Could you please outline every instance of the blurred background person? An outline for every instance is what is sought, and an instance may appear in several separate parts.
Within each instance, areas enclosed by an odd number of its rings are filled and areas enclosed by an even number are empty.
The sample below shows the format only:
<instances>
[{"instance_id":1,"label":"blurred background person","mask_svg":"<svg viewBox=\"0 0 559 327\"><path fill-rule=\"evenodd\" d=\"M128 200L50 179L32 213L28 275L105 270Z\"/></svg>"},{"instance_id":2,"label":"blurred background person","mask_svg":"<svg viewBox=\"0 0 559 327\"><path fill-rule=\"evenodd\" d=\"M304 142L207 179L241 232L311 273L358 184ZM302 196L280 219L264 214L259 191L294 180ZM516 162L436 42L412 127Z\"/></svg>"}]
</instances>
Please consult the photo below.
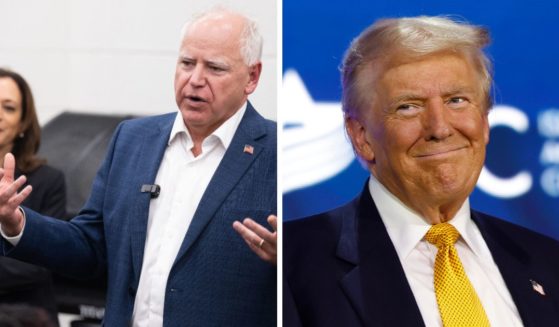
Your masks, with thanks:
<instances>
[{"instance_id":1,"label":"blurred background person","mask_svg":"<svg viewBox=\"0 0 559 327\"><path fill-rule=\"evenodd\" d=\"M47 165L45 160L36 156L40 143L40 130L31 89L23 77L17 73L9 70L0 68L0 154L2 164L5 153L11 152L17 156L15 174L16 178L23 174L27 175L27 183L33 187L33 192L22 204L48 216L63 218L65 214L66 202L64 175L59 171ZM0 257L0 303L24 303L32 306L44 308L49 314L54 323L58 324L57 311L51 274L47 269L5 257Z\"/></svg>"}]
</instances>

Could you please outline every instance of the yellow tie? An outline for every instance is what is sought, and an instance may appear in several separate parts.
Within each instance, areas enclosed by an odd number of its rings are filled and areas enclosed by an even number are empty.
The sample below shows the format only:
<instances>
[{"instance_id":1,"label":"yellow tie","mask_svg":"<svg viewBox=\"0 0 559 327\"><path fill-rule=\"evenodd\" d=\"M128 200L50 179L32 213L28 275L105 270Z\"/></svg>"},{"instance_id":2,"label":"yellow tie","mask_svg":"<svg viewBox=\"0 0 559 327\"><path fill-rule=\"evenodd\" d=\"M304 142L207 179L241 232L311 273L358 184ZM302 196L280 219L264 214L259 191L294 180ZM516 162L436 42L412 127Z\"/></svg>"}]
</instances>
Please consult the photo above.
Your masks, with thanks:
<instances>
[{"instance_id":1,"label":"yellow tie","mask_svg":"<svg viewBox=\"0 0 559 327\"><path fill-rule=\"evenodd\" d=\"M490 326L489 322L483 307L473 287L467 277L456 251L454 244L459 237L459 233L450 223L440 223L432 226L425 236L427 241L437 246L438 250L435 261L434 278L435 291L438 305L444 327L467 327Z\"/></svg>"}]
</instances>

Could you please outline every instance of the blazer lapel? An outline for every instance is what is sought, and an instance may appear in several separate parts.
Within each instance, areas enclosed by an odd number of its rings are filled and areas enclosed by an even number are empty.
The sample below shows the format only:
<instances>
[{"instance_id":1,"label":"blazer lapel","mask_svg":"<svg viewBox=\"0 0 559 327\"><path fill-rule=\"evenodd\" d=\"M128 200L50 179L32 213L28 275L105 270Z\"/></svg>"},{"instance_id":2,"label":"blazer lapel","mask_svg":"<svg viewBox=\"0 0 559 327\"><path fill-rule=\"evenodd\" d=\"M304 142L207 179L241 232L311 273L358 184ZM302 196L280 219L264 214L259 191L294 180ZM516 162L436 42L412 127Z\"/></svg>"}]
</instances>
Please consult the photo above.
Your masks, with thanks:
<instances>
[{"instance_id":1,"label":"blazer lapel","mask_svg":"<svg viewBox=\"0 0 559 327\"><path fill-rule=\"evenodd\" d=\"M357 312L365 326L424 326L422 317L394 247L366 186L356 205L356 210L353 216L344 217L342 231L337 255L341 259L356 264L355 268L342 278L341 283L345 293Z\"/></svg>"},{"instance_id":2,"label":"blazer lapel","mask_svg":"<svg viewBox=\"0 0 559 327\"><path fill-rule=\"evenodd\" d=\"M238 182L263 149L263 146L256 141L267 133L262 125L263 119L248 102L246 111L233 138L231 143L212 178L201 199L175 261L179 260L185 254L202 232ZM250 147L245 150L245 146Z\"/></svg>"},{"instance_id":3,"label":"blazer lapel","mask_svg":"<svg viewBox=\"0 0 559 327\"><path fill-rule=\"evenodd\" d=\"M136 168L133 170L135 175L131 176L132 196L135 205L131 207L130 220L130 230L132 259L136 280L139 280L146 239L149 208L151 197L149 193L141 193L140 191L142 184L153 184L154 182L168 142L171 129L176 115L170 115L163 116L168 119L162 119L158 125L151 128L146 128L143 133L139 133L137 142L141 147L138 158L129 158L135 160Z\"/></svg>"},{"instance_id":4,"label":"blazer lapel","mask_svg":"<svg viewBox=\"0 0 559 327\"><path fill-rule=\"evenodd\" d=\"M477 212L472 211L472 219L476 222L485 241L488 246L518 310L524 325L525 326L548 326L552 321L556 321L557 316L553 301L553 296L540 294L534 287L531 281L534 281L542 286L545 291L545 285L553 285L553 282L547 280L544 274L531 266L530 255L523 250L518 244L519 240L513 240L501 230L482 217Z\"/></svg>"}]
</instances>

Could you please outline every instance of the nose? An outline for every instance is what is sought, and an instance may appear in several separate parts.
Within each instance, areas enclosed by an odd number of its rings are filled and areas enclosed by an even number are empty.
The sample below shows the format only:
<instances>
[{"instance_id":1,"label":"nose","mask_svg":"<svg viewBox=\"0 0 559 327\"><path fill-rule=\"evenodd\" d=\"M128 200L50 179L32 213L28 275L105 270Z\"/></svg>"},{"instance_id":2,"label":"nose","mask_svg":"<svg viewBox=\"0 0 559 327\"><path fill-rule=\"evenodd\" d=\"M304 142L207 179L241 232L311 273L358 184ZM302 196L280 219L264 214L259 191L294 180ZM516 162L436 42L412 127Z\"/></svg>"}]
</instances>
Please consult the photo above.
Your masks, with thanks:
<instances>
[{"instance_id":1,"label":"nose","mask_svg":"<svg viewBox=\"0 0 559 327\"><path fill-rule=\"evenodd\" d=\"M434 101L427 106L427 110L425 110L424 115L423 123L425 132L425 136L426 140L442 140L452 135L452 128L451 124L449 120L449 109L445 107L444 103L441 99L440 101Z\"/></svg>"},{"instance_id":2,"label":"nose","mask_svg":"<svg viewBox=\"0 0 559 327\"><path fill-rule=\"evenodd\" d=\"M196 87L200 87L204 86L206 81L205 77L204 68L202 65L198 64L194 68L191 73L191 75L189 79L189 83L193 86Z\"/></svg>"}]
</instances>

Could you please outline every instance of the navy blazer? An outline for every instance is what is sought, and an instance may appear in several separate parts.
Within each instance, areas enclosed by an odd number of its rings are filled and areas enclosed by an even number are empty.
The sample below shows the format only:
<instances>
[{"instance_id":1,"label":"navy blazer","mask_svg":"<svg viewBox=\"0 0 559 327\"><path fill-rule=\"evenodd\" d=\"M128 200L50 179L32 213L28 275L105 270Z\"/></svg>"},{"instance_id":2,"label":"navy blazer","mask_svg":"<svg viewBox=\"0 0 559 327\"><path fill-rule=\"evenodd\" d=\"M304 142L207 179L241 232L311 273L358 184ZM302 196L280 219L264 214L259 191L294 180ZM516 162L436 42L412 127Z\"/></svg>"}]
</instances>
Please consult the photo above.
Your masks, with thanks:
<instances>
[{"instance_id":1,"label":"navy blazer","mask_svg":"<svg viewBox=\"0 0 559 327\"><path fill-rule=\"evenodd\" d=\"M284 259L284 295L283 312L284 326L425 326L421 315L396 252L366 185L361 195L353 201L340 208L308 218L286 222L283 229ZM524 326L559 326L559 242L510 223L473 211L472 218L479 228L489 248L516 305ZM544 287L545 295L541 295L532 288L531 279Z\"/></svg>"},{"instance_id":2,"label":"navy blazer","mask_svg":"<svg viewBox=\"0 0 559 327\"><path fill-rule=\"evenodd\" d=\"M276 324L276 268L257 257L232 228L232 222L249 216L267 227L266 217L276 211L277 193L276 186L276 124L260 116L249 104L230 145L202 197L169 275L166 287L163 326L271 326ZM25 208L27 219L24 233L17 247L12 248L4 243L4 249L11 256L46 266L58 272L82 278L107 274L108 288L104 323L108 326L129 326L142 265L150 201L150 194L140 192L142 184L153 184L166 147L176 113L159 116L137 119L122 123L117 129L110 144L107 155L94 180L90 197L78 216L69 222L46 219L33 211ZM253 153L244 151L245 145L253 146Z\"/></svg>"}]
</instances>

